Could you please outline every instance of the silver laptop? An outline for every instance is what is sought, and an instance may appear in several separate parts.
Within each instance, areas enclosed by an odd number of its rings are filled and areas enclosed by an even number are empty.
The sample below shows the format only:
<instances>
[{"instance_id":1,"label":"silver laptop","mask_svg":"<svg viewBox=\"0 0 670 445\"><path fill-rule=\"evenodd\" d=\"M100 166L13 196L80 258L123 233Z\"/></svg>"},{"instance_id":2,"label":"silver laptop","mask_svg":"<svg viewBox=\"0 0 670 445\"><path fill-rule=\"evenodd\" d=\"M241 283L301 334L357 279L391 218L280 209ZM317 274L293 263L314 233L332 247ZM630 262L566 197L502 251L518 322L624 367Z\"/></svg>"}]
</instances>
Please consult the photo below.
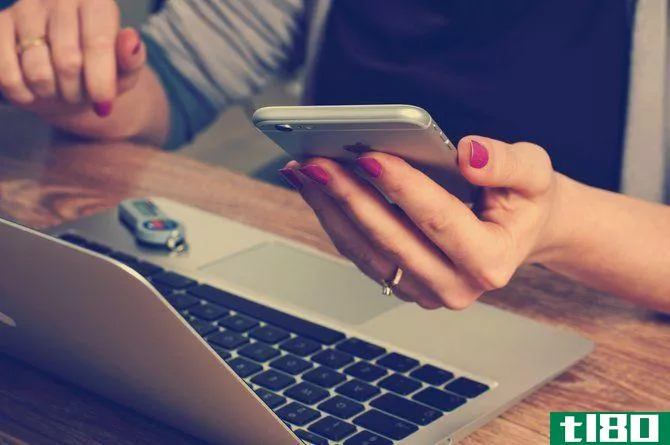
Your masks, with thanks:
<instances>
[{"instance_id":1,"label":"silver laptop","mask_svg":"<svg viewBox=\"0 0 670 445\"><path fill-rule=\"evenodd\" d=\"M430 311L381 295L380 286L361 275L352 265L289 240L167 199L154 200L168 215L186 224L190 248L184 255L167 255L138 246L113 210L70 223L44 234L5 221L0 222L0 242L5 260L0 270L0 349L80 385L212 443L244 443L451 444L485 424L589 353L592 343L576 335L479 303L464 312Z\"/></svg>"}]
</instances>

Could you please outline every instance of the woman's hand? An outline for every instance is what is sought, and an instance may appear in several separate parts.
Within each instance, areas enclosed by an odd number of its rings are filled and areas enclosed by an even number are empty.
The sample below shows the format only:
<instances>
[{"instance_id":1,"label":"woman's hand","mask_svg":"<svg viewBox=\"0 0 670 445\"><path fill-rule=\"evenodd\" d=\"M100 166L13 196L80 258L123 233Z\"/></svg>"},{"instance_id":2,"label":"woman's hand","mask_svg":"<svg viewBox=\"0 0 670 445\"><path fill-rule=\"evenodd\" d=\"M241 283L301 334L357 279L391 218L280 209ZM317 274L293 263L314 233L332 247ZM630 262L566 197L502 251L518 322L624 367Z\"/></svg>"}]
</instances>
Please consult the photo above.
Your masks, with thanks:
<instances>
[{"instance_id":1,"label":"woman's hand","mask_svg":"<svg viewBox=\"0 0 670 445\"><path fill-rule=\"evenodd\" d=\"M378 282L391 280L398 266L404 270L403 278L394 291L399 298L417 303L427 309L445 308L464 309L485 292L504 287L522 263L540 258L544 252L551 250L554 239L551 217L559 212L557 194L560 178L553 170L549 157L541 147L527 143L509 144L479 137L467 137L460 141L458 152L461 173L471 183L482 187L480 197L473 211L443 188L399 158L380 153L364 154L357 162L359 168L397 207L392 205L374 188L340 165L328 159L311 159L301 166L296 162L289 163L281 172L295 186L313 209L338 250L356 264L363 272Z\"/></svg>"},{"instance_id":2,"label":"woman's hand","mask_svg":"<svg viewBox=\"0 0 670 445\"><path fill-rule=\"evenodd\" d=\"M20 0L12 7L0 13L0 94L18 106L46 115L60 116L93 109L98 116L105 117L111 113L115 98L135 86L146 60L145 50L138 33L134 29L119 30L119 10L115 0Z\"/></svg>"}]
</instances>

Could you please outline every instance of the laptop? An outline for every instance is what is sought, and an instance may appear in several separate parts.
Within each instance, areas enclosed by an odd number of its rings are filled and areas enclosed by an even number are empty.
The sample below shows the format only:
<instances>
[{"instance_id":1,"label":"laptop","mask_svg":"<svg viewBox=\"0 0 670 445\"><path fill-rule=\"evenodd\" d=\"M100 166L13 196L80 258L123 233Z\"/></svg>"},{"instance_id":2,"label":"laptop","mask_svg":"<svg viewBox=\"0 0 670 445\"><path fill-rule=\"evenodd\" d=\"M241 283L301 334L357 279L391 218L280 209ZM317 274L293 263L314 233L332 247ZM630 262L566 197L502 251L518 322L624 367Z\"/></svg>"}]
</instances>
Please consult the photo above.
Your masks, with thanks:
<instances>
[{"instance_id":1,"label":"laptop","mask_svg":"<svg viewBox=\"0 0 670 445\"><path fill-rule=\"evenodd\" d=\"M211 443L259 444L329 443L360 444L452 444L477 429L587 355L594 345L578 335L479 303L462 312L428 311L381 294L381 285L368 279L348 262L278 236L168 199L154 198L160 209L186 226L190 248L183 254L167 254L139 246L114 209L40 233L7 221L0 221L0 241L6 261L0 269L0 350Z\"/></svg>"}]
</instances>

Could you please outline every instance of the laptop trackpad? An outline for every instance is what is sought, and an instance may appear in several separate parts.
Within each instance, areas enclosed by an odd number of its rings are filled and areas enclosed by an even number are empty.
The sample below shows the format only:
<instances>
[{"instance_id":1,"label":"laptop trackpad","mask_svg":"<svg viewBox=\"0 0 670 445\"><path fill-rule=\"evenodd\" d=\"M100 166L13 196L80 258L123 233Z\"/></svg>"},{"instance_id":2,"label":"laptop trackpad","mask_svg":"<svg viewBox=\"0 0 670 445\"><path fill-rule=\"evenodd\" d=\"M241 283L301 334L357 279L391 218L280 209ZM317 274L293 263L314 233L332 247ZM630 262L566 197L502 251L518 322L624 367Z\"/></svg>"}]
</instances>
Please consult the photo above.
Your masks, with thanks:
<instances>
[{"instance_id":1,"label":"laptop trackpad","mask_svg":"<svg viewBox=\"0 0 670 445\"><path fill-rule=\"evenodd\" d=\"M226 257L204 266L200 269L204 274L219 278L238 286L263 295L269 300L275 300L322 314L349 324L359 324L403 304L394 298L382 296L380 285L367 278L352 265L343 264L282 243L271 243L260 245L232 256Z\"/></svg>"}]
</instances>

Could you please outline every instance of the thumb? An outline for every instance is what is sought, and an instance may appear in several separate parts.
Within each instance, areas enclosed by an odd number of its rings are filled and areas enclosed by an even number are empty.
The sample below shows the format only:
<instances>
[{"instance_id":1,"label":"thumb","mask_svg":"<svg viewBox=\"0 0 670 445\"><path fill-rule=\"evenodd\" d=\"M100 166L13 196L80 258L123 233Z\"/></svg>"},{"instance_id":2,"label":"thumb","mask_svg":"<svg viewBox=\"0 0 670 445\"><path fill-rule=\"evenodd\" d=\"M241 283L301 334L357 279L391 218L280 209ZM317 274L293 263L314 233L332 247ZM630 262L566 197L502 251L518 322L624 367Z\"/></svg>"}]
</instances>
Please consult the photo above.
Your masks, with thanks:
<instances>
[{"instance_id":1,"label":"thumb","mask_svg":"<svg viewBox=\"0 0 670 445\"><path fill-rule=\"evenodd\" d=\"M133 28L125 28L117 35L116 50L119 73L122 76L135 74L146 64L146 49L144 44L138 31Z\"/></svg>"},{"instance_id":2,"label":"thumb","mask_svg":"<svg viewBox=\"0 0 670 445\"><path fill-rule=\"evenodd\" d=\"M459 142L458 149L459 168L464 177L473 184L485 187L508 188L528 196L537 196L546 192L551 186L553 175L553 170L550 158L544 149L534 144L522 142L523 143L509 144L497 140L474 136L466 136Z\"/></svg>"},{"instance_id":3,"label":"thumb","mask_svg":"<svg viewBox=\"0 0 670 445\"><path fill-rule=\"evenodd\" d=\"M118 65L119 77L118 82L118 93L122 94L134 88L137 84L139 80L139 75L146 62L146 45L142 42L140 34L134 28L126 28L119 33L116 44L116 50Z\"/></svg>"}]
</instances>

